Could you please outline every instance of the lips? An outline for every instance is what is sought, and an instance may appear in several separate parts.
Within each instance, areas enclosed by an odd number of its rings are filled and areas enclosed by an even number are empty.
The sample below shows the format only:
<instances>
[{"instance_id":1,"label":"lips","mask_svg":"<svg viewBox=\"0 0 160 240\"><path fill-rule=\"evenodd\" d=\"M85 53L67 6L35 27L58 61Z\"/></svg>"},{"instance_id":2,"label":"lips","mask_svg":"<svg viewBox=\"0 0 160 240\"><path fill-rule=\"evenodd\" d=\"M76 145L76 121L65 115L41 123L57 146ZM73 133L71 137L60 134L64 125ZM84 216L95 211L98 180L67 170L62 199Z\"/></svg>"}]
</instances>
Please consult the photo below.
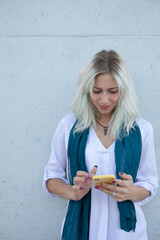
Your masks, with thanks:
<instances>
[{"instance_id":1,"label":"lips","mask_svg":"<svg viewBox=\"0 0 160 240\"><path fill-rule=\"evenodd\" d=\"M109 105L107 106L99 105L101 109L105 110L109 108L111 106Z\"/></svg>"}]
</instances>

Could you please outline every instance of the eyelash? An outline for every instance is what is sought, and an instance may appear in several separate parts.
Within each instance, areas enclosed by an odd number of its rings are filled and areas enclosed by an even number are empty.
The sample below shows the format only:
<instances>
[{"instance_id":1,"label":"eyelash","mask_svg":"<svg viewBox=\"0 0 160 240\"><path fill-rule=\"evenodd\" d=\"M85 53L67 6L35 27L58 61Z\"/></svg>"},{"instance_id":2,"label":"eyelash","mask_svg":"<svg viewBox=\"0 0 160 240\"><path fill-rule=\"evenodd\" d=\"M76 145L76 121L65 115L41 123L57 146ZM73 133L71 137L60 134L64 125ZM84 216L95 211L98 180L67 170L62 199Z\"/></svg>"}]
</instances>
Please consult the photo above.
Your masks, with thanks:
<instances>
[{"instance_id":1,"label":"eyelash","mask_svg":"<svg viewBox=\"0 0 160 240\"><path fill-rule=\"evenodd\" d=\"M93 91L93 93L100 94L102 92L100 91ZM110 91L111 94L117 93L119 91Z\"/></svg>"},{"instance_id":2,"label":"eyelash","mask_svg":"<svg viewBox=\"0 0 160 240\"><path fill-rule=\"evenodd\" d=\"M93 93L94 93L98 94L102 92L100 91L93 91Z\"/></svg>"},{"instance_id":3,"label":"eyelash","mask_svg":"<svg viewBox=\"0 0 160 240\"><path fill-rule=\"evenodd\" d=\"M112 91L109 93L117 93L119 91Z\"/></svg>"}]
</instances>

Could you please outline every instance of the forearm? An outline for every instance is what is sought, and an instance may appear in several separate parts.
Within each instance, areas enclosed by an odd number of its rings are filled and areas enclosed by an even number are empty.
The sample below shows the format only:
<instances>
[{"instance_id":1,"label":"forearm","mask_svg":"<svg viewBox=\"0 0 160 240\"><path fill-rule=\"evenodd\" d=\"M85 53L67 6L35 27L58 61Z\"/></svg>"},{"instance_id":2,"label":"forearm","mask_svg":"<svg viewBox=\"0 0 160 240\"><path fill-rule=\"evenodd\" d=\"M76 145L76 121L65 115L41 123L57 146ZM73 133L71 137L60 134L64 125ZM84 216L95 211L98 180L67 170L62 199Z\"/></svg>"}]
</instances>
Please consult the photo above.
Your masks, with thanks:
<instances>
[{"instance_id":1,"label":"forearm","mask_svg":"<svg viewBox=\"0 0 160 240\"><path fill-rule=\"evenodd\" d=\"M60 197L73 200L73 186L66 183L62 180L57 178L53 179L49 179L46 184L47 188L50 193L53 193L59 196Z\"/></svg>"},{"instance_id":2,"label":"forearm","mask_svg":"<svg viewBox=\"0 0 160 240\"><path fill-rule=\"evenodd\" d=\"M88 173L84 171L77 171L77 173L73 180L74 184L75 185L70 185L66 183L62 180L58 178L53 179L49 179L46 184L47 188L49 192L57 195L63 198L64 198L77 201L81 200L89 191L91 187L92 183L92 176L96 174L97 168L95 165L90 173Z\"/></svg>"},{"instance_id":3,"label":"forearm","mask_svg":"<svg viewBox=\"0 0 160 240\"><path fill-rule=\"evenodd\" d=\"M130 200L134 202L138 202L141 201L150 196L151 192L150 194L150 191L149 191L143 187L134 185L132 197Z\"/></svg>"}]
</instances>

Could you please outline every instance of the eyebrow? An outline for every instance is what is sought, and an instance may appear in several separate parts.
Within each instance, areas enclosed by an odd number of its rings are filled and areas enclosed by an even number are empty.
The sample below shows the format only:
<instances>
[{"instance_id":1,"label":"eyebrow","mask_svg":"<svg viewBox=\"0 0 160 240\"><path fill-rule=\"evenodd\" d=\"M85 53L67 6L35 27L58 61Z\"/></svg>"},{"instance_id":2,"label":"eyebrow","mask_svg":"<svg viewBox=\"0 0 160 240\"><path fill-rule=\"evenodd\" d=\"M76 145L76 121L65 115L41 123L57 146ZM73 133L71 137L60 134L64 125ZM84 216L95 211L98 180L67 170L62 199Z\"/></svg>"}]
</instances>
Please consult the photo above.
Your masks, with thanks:
<instances>
[{"instance_id":1,"label":"eyebrow","mask_svg":"<svg viewBox=\"0 0 160 240\"><path fill-rule=\"evenodd\" d=\"M119 88L117 87L108 88L110 89L110 90ZM103 89L98 87L97 87L93 87L97 89Z\"/></svg>"}]
</instances>

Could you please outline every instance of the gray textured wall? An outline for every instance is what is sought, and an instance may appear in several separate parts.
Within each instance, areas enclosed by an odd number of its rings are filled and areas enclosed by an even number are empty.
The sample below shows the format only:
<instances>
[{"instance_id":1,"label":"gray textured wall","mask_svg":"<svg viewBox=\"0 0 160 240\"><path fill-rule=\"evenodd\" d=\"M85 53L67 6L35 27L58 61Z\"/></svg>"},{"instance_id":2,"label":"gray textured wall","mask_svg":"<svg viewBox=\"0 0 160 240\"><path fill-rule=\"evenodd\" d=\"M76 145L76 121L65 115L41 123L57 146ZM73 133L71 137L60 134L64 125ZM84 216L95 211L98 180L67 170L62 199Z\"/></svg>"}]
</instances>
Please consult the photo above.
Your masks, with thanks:
<instances>
[{"instance_id":1,"label":"gray textured wall","mask_svg":"<svg viewBox=\"0 0 160 240\"><path fill-rule=\"evenodd\" d=\"M44 169L50 154L50 144L53 132L60 119L67 113L76 90L76 85L78 74L83 65L98 51L102 49L116 49L127 62L139 98L142 116L147 119L153 124L155 131L155 141L158 169L160 170L159 158L160 154L160 129L159 125L160 119L159 111L160 95L160 1L156 0L114 0L82 0L57 1L51 0L0 0L0 7L0 240L55 240L59 239L61 223L65 212L66 200L60 199L53 199L42 192L42 180ZM160 211L158 200L160 196L159 192L153 201L143 207L148 224L149 239L158 240L160 236Z\"/></svg>"}]
</instances>

